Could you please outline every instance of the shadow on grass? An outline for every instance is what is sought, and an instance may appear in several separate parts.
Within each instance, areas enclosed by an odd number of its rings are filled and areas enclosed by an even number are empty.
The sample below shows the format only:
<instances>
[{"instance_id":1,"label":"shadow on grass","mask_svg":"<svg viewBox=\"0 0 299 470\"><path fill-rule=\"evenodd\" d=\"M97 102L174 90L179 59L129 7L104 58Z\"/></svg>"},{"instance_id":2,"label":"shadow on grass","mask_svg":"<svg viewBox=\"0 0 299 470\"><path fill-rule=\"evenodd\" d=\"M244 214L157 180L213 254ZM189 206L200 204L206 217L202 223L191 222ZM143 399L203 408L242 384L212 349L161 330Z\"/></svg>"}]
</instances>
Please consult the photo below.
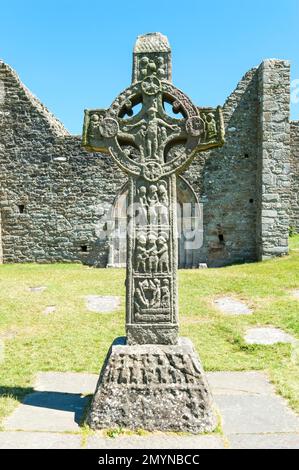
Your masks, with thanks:
<instances>
[{"instance_id":1,"label":"shadow on grass","mask_svg":"<svg viewBox=\"0 0 299 470\"><path fill-rule=\"evenodd\" d=\"M0 384L0 398L7 398L5 397L11 398L20 402L22 402L23 398L27 395L34 392L34 389L31 387L13 387L1 386Z\"/></svg>"}]
</instances>

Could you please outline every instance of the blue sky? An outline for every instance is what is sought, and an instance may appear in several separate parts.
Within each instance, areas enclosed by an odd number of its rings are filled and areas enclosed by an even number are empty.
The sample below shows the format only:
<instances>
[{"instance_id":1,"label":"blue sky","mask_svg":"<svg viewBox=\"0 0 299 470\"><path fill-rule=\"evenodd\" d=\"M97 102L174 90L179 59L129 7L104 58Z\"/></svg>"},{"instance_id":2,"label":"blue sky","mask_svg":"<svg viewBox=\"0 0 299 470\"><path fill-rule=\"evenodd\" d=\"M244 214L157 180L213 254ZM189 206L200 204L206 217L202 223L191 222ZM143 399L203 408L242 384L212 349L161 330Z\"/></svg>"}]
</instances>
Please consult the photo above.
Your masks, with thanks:
<instances>
[{"instance_id":1,"label":"blue sky","mask_svg":"<svg viewBox=\"0 0 299 470\"><path fill-rule=\"evenodd\" d=\"M118 93L130 83L132 51L136 36L148 32L159 31L168 36L173 52L173 82L193 99L200 106L221 105L247 70L258 64L265 58L286 58L292 62L292 80L299 79L299 0L190 0L104 0L71 1L67 0L38 0L8 1L0 1L0 57L17 71L25 85L61 120L71 133L81 134L84 108L108 107ZM292 119L299 119L299 103L292 103Z\"/></svg>"}]
</instances>

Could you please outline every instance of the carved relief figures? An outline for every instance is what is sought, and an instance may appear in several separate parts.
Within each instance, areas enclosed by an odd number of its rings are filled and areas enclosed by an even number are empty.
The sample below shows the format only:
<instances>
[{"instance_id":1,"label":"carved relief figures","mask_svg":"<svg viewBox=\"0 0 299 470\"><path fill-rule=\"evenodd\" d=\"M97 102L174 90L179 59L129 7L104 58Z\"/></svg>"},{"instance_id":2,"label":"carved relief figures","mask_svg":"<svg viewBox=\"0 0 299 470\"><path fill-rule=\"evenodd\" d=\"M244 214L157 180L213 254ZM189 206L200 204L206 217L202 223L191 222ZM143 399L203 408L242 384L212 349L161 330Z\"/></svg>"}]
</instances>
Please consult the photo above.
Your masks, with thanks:
<instances>
[{"instance_id":1,"label":"carved relief figures","mask_svg":"<svg viewBox=\"0 0 299 470\"><path fill-rule=\"evenodd\" d=\"M164 57L160 56L155 57L144 55L139 61L138 71L139 79L141 79L151 74L152 73L157 73L155 74L159 76L159 78L164 79L166 76L166 69L167 65L165 59L164 61Z\"/></svg>"},{"instance_id":2,"label":"carved relief figures","mask_svg":"<svg viewBox=\"0 0 299 470\"><path fill-rule=\"evenodd\" d=\"M93 114L90 119L90 123L88 131L89 138L92 140L100 136L99 126L101 121L100 122L100 118L97 114Z\"/></svg>"},{"instance_id":3,"label":"carved relief figures","mask_svg":"<svg viewBox=\"0 0 299 470\"><path fill-rule=\"evenodd\" d=\"M148 247L147 251L148 261L148 270L150 273L157 272L158 263L158 259L156 241L157 239L155 234L151 232L148 236Z\"/></svg>"},{"instance_id":4,"label":"carved relief figures","mask_svg":"<svg viewBox=\"0 0 299 470\"><path fill-rule=\"evenodd\" d=\"M170 306L170 300L169 283L169 279L164 279L162 280L161 295L161 307L164 308L169 308Z\"/></svg>"},{"instance_id":5,"label":"carved relief figures","mask_svg":"<svg viewBox=\"0 0 299 470\"><path fill-rule=\"evenodd\" d=\"M137 215L135 229L136 230L134 259L135 259L135 271L141 273L169 273L169 198L166 180L160 180L158 184L150 184L142 180L136 188L135 202Z\"/></svg>"},{"instance_id":6,"label":"carved relief figures","mask_svg":"<svg viewBox=\"0 0 299 470\"><path fill-rule=\"evenodd\" d=\"M159 215L159 220L161 225L167 225L169 222L168 211L169 201L168 194L165 182L160 180L158 188L158 196L160 204L158 209Z\"/></svg>"},{"instance_id":7,"label":"carved relief figures","mask_svg":"<svg viewBox=\"0 0 299 470\"><path fill-rule=\"evenodd\" d=\"M135 312L139 314L168 314L170 306L170 283L169 279L161 279L157 278L149 279L140 279L136 280L134 299Z\"/></svg>"},{"instance_id":8,"label":"carved relief figures","mask_svg":"<svg viewBox=\"0 0 299 470\"><path fill-rule=\"evenodd\" d=\"M169 257L168 252L167 235L165 234L160 234L156 242L158 250L157 252L158 260L158 271L162 273L163 272L168 272L169 270Z\"/></svg>"},{"instance_id":9,"label":"carved relief figures","mask_svg":"<svg viewBox=\"0 0 299 470\"><path fill-rule=\"evenodd\" d=\"M157 190L157 186L155 185L151 185L149 186L148 197L149 210L148 212L150 224L155 225L157 224L157 218L158 214L157 211L157 207L159 204L159 200Z\"/></svg>"},{"instance_id":10,"label":"carved relief figures","mask_svg":"<svg viewBox=\"0 0 299 470\"><path fill-rule=\"evenodd\" d=\"M146 270L147 251L146 244L147 242L146 237L144 234L140 234L137 240L136 252L135 257L136 255L136 270L141 272L145 272Z\"/></svg>"},{"instance_id":11,"label":"carved relief figures","mask_svg":"<svg viewBox=\"0 0 299 470\"><path fill-rule=\"evenodd\" d=\"M138 217L136 221L138 226L145 225L169 225L169 199L168 195L167 184L165 180L161 180L158 184L153 184L147 185L146 182L137 188L137 193L135 199L135 207L138 212Z\"/></svg>"},{"instance_id":12,"label":"carved relief figures","mask_svg":"<svg viewBox=\"0 0 299 470\"><path fill-rule=\"evenodd\" d=\"M211 112L208 113L204 115L203 116L205 121L206 135L206 139L209 141L216 139L218 134L217 133L217 125L214 116L215 115Z\"/></svg>"},{"instance_id":13,"label":"carved relief figures","mask_svg":"<svg viewBox=\"0 0 299 470\"><path fill-rule=\"evenodd\" d=\"M126 133L135 129L140 128L139 130L131 135L134 141L140 148L142 152L146 151L146 158L149 160L155 160L163 163L163 156L165 143L167 139L167 129L170 131L180 132L180 127L175 124L170 124L158 116L157 100L153 98L150 106L146 113L144 118L133 124L124 124L122 136L126 138ZM142 88L145 94L152 95L158 93L160 85L159 80L155 77L149 75L142 83Z\"/></svg>"},{"instance_id":14,"label":"carved relief figures","mask_svg":"<svg viewBox=\"0 0 299 470\"><path fill-rule=\"evenodd\" d=\"M147 236L142 232L136 236L135 261L135 268L136 272L145 273L145 272L152 273L169 273L169 259L168 236L166 232L162 232L158 235L151 231Z\"/></svg>"},{"instance_id":15,"label":"carved relief figures","mask_svg":"<svg viewBox=\"0 0 299 470\"><path fill-rule=\"evenodd\" d=\"M169 321L169 317L171 309L170 254L169 198L167 180L163 179L156 184L151 184L142 178L140 178L136 186L135 197L134 199L136 206L138 216L135 220L135 244L133 260L134 260L134 281L135 285L133 299L133 308L135 319L138 317L139 321L150 321L158 318L158 321Z\"/></svg>"}]
</instances>

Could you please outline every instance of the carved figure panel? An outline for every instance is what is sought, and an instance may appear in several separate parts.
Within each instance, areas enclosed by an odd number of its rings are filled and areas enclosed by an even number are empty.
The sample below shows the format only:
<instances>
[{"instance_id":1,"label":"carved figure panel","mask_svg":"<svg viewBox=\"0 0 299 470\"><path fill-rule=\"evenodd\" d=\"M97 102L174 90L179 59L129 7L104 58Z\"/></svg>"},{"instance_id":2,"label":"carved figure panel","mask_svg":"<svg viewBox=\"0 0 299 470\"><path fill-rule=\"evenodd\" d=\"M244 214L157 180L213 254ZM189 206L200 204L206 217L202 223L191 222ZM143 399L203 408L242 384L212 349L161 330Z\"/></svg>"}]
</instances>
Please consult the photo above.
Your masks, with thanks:
<instances>
[{"instance_id":1,"label":"carved figure panel","mask_svg":"<svg viewBox=\"0 0 299 470\"><path fill-rule=\"evenodd\" d=\"M170 322L171 318L171 281L170 277L153 276L149 277L134 277L134 296L133 300L134 304L134 319L137 323L148 322Z\"/></svg>"}]
</instances>

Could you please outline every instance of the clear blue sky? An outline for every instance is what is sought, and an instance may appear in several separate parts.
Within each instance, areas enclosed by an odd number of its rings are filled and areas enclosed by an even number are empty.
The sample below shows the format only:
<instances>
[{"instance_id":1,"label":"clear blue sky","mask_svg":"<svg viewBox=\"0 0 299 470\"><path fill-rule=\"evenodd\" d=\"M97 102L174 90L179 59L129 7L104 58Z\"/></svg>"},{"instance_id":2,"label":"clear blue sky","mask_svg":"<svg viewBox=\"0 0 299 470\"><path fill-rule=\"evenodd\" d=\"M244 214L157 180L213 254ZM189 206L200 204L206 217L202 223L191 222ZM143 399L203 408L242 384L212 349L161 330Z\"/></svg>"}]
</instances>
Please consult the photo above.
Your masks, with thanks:
<instances>
[{"instance_id":1,"label":"clear blue sky","mask_svg":"<svg viewBox=\"0 0 299 470\"><path fill-rule=\"evenodd\" d=\"M158 30L169 37L173 53L173 80L175 85L184 90L199 106L222 104L239 80L249 68L258 64L265 58L286 58L292 62L292 79L299 79L299 0L126 0L88 0L84 1L68 0L9 0L0 2L0 58L11 65L18 73L25 84L64 124L71 133L81 133L84 108L108 107L116 95L130 83L132 49L137 35ZM292 119L299 119L299 103L292 105Z\"/></svg>"}]
</instances>

